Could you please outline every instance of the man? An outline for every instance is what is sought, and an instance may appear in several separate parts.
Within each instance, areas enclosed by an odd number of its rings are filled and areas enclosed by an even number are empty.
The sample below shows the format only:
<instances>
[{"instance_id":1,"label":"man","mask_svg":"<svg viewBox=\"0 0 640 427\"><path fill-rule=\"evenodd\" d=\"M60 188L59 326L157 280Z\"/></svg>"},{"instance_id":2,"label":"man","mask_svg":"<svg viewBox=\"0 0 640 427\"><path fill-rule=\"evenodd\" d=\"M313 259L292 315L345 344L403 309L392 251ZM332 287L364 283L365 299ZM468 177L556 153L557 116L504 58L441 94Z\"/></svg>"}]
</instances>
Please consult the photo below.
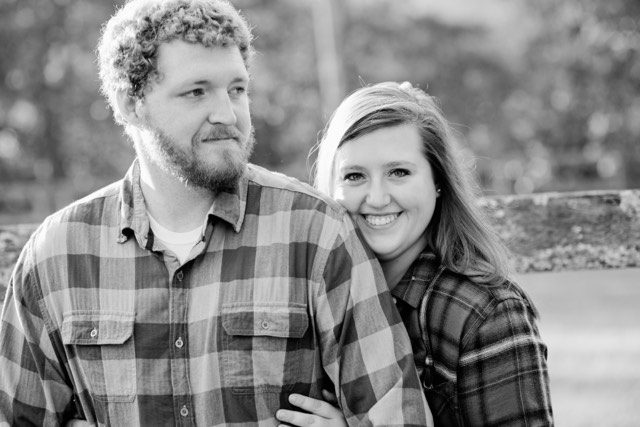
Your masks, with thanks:
<instances>
[{"instance_id":1,"label":"man","mask_svg":"<svg viewBox=\"0 0 640 427\"><path fill-rule=\"evenodd\" d=\"M293 392L320 398L322 387L332 388L349 424L426 425L430 416L414 370L411 347L378 267L361 244L345 211L298 182L247 163L253 146L248 94L251 35L243 18L223 0L133 0L108 21L98 48L102 86L117 119L134 142L137 158L124 179L73 204L45 220L26 245L13 274L2 313L0 336L0 423L50 425L80 417L101 425L273 425L277 409L290 407L287 398Z\"/></svg>"}]
</instances>

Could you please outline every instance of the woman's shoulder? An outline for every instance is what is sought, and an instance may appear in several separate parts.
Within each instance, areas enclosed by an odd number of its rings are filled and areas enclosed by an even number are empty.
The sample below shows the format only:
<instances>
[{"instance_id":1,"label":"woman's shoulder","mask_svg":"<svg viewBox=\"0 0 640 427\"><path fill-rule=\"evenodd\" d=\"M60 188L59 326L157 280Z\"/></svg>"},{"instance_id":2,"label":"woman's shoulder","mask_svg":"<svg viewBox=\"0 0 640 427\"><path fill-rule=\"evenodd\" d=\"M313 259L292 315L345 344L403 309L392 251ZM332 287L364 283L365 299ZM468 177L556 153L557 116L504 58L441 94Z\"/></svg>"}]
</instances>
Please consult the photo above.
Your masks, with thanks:
<instances>
[{"instance_id":1,"label":"woman's shoulder","mask_svg":"<svg viewBox=\"0 0 640 427\"><path fill-rule=\"evenodd\" d=\"M445 267L441 267L439 276L429 285L429 293L433 294L430 298L435 298L466 307L470 311L480 314L496 305L509 300L518 300L526 303L530 303L529 298L524 291L514 280L507 278L496 279L490 282L485 282L476 280L472 277L454 272Z\"/></svg>"},{"instance_id":2,"label":"woman's shoulder","mask_svg":"<svg viewBox=\"0 0 640 427\"><path fill-rule=\"evenodd\" d=\"M461 341L474 329L478 328L484 321L496 311L514 304L523 305L537 315L535 308L530 299L522 289L515 281L505 278L488 283L479 282L471 277L454 272L446 268L442 267L436 277L429 283L423 299L421 315L425 316L428 329L433 333L447 336L450 340Z\"/></svg>"}]
</instances>

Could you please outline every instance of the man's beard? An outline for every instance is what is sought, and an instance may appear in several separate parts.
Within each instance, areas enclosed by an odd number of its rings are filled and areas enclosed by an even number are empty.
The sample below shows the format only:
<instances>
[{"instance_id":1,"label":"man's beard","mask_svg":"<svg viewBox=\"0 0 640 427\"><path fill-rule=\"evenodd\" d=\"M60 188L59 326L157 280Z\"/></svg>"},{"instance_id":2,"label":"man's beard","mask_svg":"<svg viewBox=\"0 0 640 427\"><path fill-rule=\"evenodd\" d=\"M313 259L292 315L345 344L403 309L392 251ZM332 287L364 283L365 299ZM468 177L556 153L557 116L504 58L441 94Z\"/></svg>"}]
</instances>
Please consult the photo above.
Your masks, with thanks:
<instances>
[{"instance_id":1,"label":"man's beard","mask_svg":"<svg viewBox=\"0 0 640 427\"><path fill-rule=\"evenodd\" d=\"M205 131L201 130L192 138L191 147L186 150L180 149L174 139L169 136L157 127L147 129L152 132L157 151L161 157L162 163L167 171L189 186L203 188L211 191L216 194L222 192L235 192L240 178L244 172L255 143L253 127L248 136L244 136L234 126L218 125L212 125ZM201 144L216 143L206 141L217 139L234 139L241 149L240 151L220 150L222 158L218 160L224 167L216 167L200 159L196 153L196 147Z\"/></svg>"}]
</instances>

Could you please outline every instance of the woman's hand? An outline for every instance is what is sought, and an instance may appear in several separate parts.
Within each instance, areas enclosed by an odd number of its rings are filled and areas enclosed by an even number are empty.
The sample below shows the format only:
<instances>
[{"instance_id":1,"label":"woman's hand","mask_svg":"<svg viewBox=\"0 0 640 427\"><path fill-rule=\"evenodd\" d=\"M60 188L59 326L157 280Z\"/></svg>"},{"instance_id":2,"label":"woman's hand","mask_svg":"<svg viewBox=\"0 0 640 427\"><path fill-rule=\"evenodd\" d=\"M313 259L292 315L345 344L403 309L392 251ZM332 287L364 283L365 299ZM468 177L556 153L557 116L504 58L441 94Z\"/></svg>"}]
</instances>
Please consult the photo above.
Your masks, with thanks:
<instances>
[{"instance_id":1,"label":"woman's hand","mask_svg":"<svg viewBox=\"0 0 640 427\"><path fill-rule=\"evenodd\" d=\"M90 427L94 426L94 424L90 424L88 421L76 419L72 419L65 424L65 427Z\"/></svg>"},{"instance_id":2,"label":"woman's hand","mask_svg":"<svg viewBox=\"0 0 640 427\"><path fill-rule=\"evenodd\" d=\"M323 397L328 401L324 401L297 394L290 394L288 401L292 404L310 413L306 413L289 410L278 410L275 417L280 421L296 426L307 426L312 425L316 426L339 427L348 426L340 409L327 402L336 403L335 395L323 389Z\"/></svg>"}]
</instances>

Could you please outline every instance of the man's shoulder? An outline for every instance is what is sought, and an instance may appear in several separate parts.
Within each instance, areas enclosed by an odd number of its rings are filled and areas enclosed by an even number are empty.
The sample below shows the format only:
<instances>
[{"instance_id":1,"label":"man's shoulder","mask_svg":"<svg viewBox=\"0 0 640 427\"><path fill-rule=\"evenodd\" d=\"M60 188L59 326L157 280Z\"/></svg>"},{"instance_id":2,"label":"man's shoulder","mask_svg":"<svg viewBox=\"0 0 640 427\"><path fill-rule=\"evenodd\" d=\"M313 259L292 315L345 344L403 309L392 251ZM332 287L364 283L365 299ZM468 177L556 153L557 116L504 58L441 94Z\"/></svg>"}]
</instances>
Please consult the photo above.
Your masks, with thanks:
<instances>
[{"instance_id":1,"label":"man's shoulder","mask_svg":"<svg viewBox=\"0 0 640 427\"><path fill-rule=\"evenodd\" d=\"M122 181L117 181L95 191L94 192L71 203L61 209L50 215L44 220L43 224L51 225L59 223L72 222L96 222L96 214L103 220L107 219L104 214L104 209L113 205L118 204L122 186ZM117 211L112 215L118 215Z\"/></svg>"},{"instance_id":2,"label":"man's shoulder","mask_svg":"<svg viewBox=\"0 0 640 427\"><path fill-rule=\"evenodd\" d=\"M277 172L271 171L251 163L248 167L248 178L251 185L259 186L264 191L270 191L276 193L286 193L295 199L297 203L304 203L305 202L313 204L320 208L319 210L331 212L335 215L340 216L344 215L346 211L341 205L327 195L321 193L311 186L293 177Z\"/></svg>"},{"instance_id":3,"label":"man's shoulder","mask_svg":"<svg viewBox=\"0 0 640 427\"><path fill-rule=\"evenodd\" d=\"M118 207L119 183L116 182L68 205L45 218L39 226L32 234L23 248L18 264L25 275L32 271L44 269L48 272L62 271L66 263L57 260L71 254L79 255L84 254L92 255L98 253L101 240L104 240L104 229L118 223L119 211ZM114 228L113 240L117 239L118 233Z\"/></svg>"},{"instance_id":4,"label":"man's shoulder","mask_svg":"<svg viewBox=\"0 0 640 427\"><path fill-rule=\"evenodd\" d=\"M122 182L118 180L86 196L71 203L45 218L34 234L33 238L40 243L71 235L81 230L85 231L92 226L114 226L118 223L119 215L120 198Z\"/></svg>"}]
</instances>

